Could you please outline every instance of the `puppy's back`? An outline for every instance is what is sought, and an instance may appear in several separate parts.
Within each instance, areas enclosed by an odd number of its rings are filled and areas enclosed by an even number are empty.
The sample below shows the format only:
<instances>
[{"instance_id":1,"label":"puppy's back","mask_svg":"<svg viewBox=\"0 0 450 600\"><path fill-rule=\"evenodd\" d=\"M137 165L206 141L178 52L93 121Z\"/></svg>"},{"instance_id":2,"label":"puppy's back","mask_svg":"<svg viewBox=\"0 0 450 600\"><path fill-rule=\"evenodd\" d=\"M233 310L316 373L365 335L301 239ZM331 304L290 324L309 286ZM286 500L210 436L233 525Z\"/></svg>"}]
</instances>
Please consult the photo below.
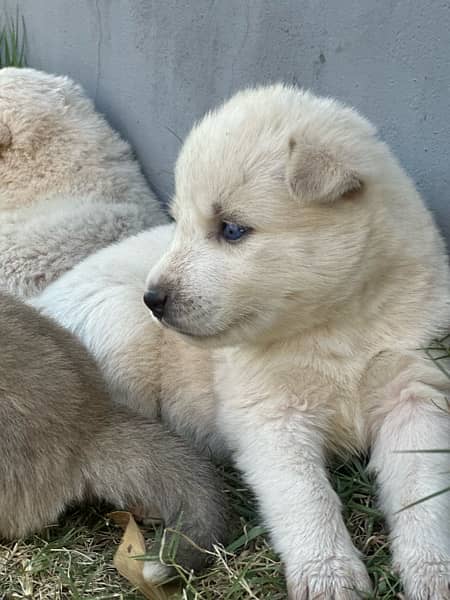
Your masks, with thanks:
<instances>
[{"instance_id":1,"label":"puppy's back","mask_svg":"<svg viewBox=\"0 0 450 600\"><path fill-rule=\"evenodd\" d=\"M212 544L223 540L226 532L226 504L213 466L180 439L166 431L160 423L143 418L124 408L117 408L112 405L95 362L84 347L68 332L30 307L11 297L0 294L0 331L1 349L0 372L0 537L18 537L43 527L55 521L67 505L86 499L101 498L121 508L138 507L143 516L153 516L156 505L167 527L176 529L178 525L183 537L178 543L177 560L187 569L200 567L207 557L186 540L193 540L197 547L212 549ZM146 569L150 578L163 576L168 573L158 565L156 569Z\"/></svg>"},{"instance_id":2,"label":"puppy's back","mask_svg":"<svg viewBox=\"0 0 450 600\"><path fill-rule=\"evenodd\" d=\"M0 420L3 429L0 438L0 481L6 483L0 504L0 533L9 537L34 529L41 521L45 522L49 507L57 497L56 514L69 502L80 499L83 493L82 474L84 449L98 416L106 407L107 397L95 365L82 346L61 328L11 297L0 294L0 329L1 351L0 372Z\"/></svg>"}]
</instances>

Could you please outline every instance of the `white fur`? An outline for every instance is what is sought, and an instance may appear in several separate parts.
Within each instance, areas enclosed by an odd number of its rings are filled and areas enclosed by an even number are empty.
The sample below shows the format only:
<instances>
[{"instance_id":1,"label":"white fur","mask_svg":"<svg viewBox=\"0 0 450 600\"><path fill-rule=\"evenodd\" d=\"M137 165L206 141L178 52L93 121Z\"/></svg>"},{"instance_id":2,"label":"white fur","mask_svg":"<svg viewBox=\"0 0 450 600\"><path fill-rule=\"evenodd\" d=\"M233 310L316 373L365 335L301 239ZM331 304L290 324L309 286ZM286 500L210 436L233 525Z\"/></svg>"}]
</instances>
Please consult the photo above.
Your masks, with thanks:
<instances>
[{"instance_id":1,"label":"white fur","mask_svg":"<svg viewBox=\"0 0 450 600\"><path fill-rule=\"evenodd\" d=\"M143 577L146 581L151 583L155 585L158 584L163 583L169 579L173 574L173 569L170 567L155 561L145 561L143 568Z\"/></svg>"},{"instance_id":2,"label":"white fur","mask_svg":"<svg viewBox=\"0 0 450 600\"><path fill-rule=\"evenodd\" d=\"M0 288L24 296L33 295L92 252L152 225L165 222L166 218L158 202L149 189L128 144L119 137L98 113L81 88L68 78L51 75L31 69L6 68L0 71L0 251L2 258L0 269Z\"/></svg>"},{"instance_id":3,"label":"white fur","mask_svg":"<svg viewBox=\"0 0 450 600\"><path fill-rule=\"evenodd\" d=\"M129 238L121 243L114 244L89 257L50 286L41 295L30 301L34 306L42 308L62 325L70 330L82 339L94 355L104 371L114 399L120 402L124 401L150 418L154 418L159 412L157 389L156 383L147 388L148 381L142 381L142 375L134 382L130 378L124 381L120 360L130 361L124 347L141 349L135 359L141 362L143 368L151 370L158 364L159 349L148 312L142 300L145 279L149 269L157 261L167 248L173 234L173 225L165 225ZM126 252L122 251L126 244Z\"/></svg>"},{"instance_id":4,"label":"white fur","mask_svg":"<svg viewBox=\"0 0 450 600\"><path fill-rule=\"evenodd\" d=\"M145 411L143 390L151 389L173 426L213 449L223 434L239 466L257 493L264 518L285 564L290 598L352 599L371 588L367 574L341 519L339 502L326 477L326 454L372 448L372 467L378 473L381 506L391 527L394 565L401 572L408 600L445 600L449 598L450 549L449 494L399 513L399 509L448 485L449 454L401 452L448 447L450 432L448 409L449 380L418 350L449 329L450 319L448 264L439 234L416 189L369 123L352 110L293 88L276 86L241 92L195 127L184 145L176 167L176 192L171 209L178 223L172 240L161 241L162 230L142 235L97 254L47 289L35 304L80 335L99 359L110 381L128 390L130 401ZM166 329L144 320L138 290L145 266L140 254L153 262L167 242L169 249L149 273L148 286L160 286L168 295L163 321ZM251 227L251 232L238 244L227 244L220 235L223 220ZM79 291L81 281L88 281L89 293ZM219 433L213 426L217 406Z\"/></svg>"}]
</instances>

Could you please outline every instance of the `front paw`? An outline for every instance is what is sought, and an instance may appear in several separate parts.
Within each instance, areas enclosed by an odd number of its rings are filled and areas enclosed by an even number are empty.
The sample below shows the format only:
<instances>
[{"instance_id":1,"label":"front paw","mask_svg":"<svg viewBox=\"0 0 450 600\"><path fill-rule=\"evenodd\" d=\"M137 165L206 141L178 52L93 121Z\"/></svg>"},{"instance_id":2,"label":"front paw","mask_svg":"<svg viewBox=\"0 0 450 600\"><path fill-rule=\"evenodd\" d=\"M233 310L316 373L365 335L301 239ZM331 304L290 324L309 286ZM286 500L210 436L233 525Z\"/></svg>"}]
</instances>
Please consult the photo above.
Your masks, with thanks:
<instances>
[{"instance_id":1,"label":"front paw","mask_svg":"<svg viewBox=\"0 0 450 600\"><path fill-rule=\"evenodd\" d=\"M399 568L405 591L405 596L407 600L450 600L450 559L437 553L435 555L426 552L422 553L417 551L412 551L408 561L405 562L403 567Z\"/></svg>"},{"instance_id":2,"label":"front paw","mask_svg":"<svg viewBox=\"0 0 450 600\"><path fill-rule=\"evenodd\" d=\"M367 597L371 591L371 583L365 567L361 560L356 556L335 556L330 558L318 559L301 564L294 572L288 573L288 600L355 600Z\"/></svg>"}]
</instances>

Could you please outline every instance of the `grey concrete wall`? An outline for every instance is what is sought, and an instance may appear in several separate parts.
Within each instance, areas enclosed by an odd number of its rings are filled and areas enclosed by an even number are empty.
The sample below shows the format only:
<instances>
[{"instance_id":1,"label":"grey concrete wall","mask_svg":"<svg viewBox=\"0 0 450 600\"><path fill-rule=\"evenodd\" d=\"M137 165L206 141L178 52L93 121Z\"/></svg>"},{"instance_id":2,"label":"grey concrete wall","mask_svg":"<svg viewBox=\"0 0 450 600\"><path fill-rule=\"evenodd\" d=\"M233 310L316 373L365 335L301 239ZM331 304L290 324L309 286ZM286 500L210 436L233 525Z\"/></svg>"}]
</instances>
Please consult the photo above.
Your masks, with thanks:
<instances>
[{"instance_id":1,"label":"grey concrete wall","mask_svg":"<svg viewBox=\"0 0 450 600\"><path fill-rule=\"evenodd\" d=\"M73 0L10 0L10 9L18 5L26 20L30 65L49 71L68 74L82 83L112 124L132 142L152 184L163 200L172 193L172 170L180 142L194 122L208 109L241 87L256 83L283 80L312 88L315 92L337 97L353 105L378 125L382 135L394 149L433 209L440 225L450 239L450 185L449 152L450 128L450 3L438 0Z\"/></svg>"}]
</instances>

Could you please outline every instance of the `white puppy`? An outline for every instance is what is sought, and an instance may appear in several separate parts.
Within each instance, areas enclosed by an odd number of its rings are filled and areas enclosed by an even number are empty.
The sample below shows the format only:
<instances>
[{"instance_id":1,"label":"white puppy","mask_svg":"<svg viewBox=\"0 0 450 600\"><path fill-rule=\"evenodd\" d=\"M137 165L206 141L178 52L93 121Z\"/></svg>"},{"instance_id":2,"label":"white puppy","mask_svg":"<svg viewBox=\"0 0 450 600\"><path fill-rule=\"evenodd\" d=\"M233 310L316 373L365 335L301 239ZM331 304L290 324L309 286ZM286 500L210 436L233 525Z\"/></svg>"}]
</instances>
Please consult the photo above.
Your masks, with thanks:
<instances>
[{"instance_id":1,"label":"white puppy","mask_svg":"<svg viewBox=\"0 0 450 600\"><path fill-rule=\"evenodd\" d=\"M441 237L412 183L367 120L330 99L320 99L297 89L280 85L242 92L203 119L189 134L176 167L176 191L171 210L178 224L169 249L149 274L145 301L165 328L141 321L139 299L129 295L146 262L152 263L160 234L144 234L93 257L48 289L36 304L80 335L98 357L111 384L125 386L133 403L154 393L176 427L190 431L197 440L216 441L214 430L200 439L198 430L213 425L214 406L219 407L218 426L258 497L275 546L284 559L290 599L351 599L371 590L368 575L344 525L339 501L328 480L325 465L329 453L372 449L372 466L378 475L381 505L391 530L393 558L410 600L449 599L450 563L449 495L441 495L399 513L401 508L448 485L449 454L404 452L448 448L450 431L448 408L449 381L419 350L450 325L449 270ZM124 276L125 262L129 262L131 285Z\"/></svg>"}]
</instances>

